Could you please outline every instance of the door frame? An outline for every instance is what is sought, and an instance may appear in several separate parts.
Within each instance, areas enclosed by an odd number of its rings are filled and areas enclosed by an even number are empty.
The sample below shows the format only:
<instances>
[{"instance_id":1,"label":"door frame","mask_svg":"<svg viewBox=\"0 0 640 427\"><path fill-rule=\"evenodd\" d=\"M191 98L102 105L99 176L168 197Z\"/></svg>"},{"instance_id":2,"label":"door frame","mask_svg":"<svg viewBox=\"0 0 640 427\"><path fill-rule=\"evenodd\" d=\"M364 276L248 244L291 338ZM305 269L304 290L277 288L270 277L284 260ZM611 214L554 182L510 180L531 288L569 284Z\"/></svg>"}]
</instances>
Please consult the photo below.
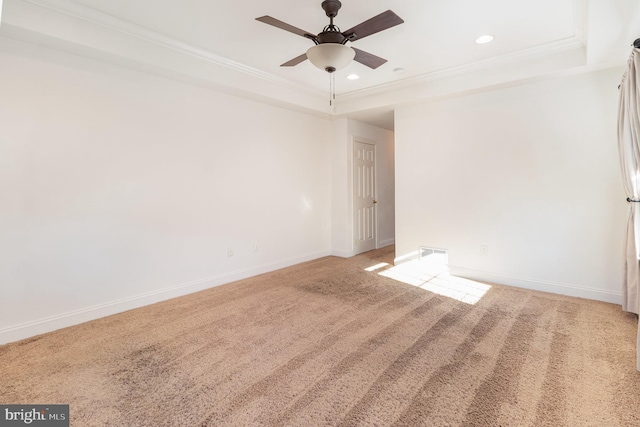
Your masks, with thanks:
<instances>
[{"instance_id":1,"label":"door frame","mask_svg":"<svg viewBox=\"0 0 640 427\"><path fill-rule=\"evenodd\" d=\"M374 199L378 200L378 150L377 143L373 141L353 135L351 134L349 148L350 148L349 165L349 193L350 202L349 207L350 213L351 249L352 255L357 255L356 248L356 238L355 204L356 202L354 190L355 181L354 177L355 169L354 165L355 161L355 151L356 143L366 144L372 146L374 151ZM375 232L375 249L379 249L379 231L378 204L374 205L375 213L375 222L374 226Z\"/></svg>"}]
</instances>

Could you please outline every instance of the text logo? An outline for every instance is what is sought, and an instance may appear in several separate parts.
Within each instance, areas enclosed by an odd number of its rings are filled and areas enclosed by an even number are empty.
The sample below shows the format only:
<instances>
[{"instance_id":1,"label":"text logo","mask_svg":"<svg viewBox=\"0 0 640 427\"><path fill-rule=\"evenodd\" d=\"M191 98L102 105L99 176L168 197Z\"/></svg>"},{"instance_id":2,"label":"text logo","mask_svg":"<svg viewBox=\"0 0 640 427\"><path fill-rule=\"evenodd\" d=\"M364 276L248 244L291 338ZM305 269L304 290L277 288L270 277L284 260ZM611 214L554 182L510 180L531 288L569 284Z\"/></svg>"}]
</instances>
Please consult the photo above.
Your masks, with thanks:
<instances>
[{"instance_id":1,"label":"text logo","mask_svg":"<svg viewBox=\"0 0 640 427\"><path fill-rule=\"evenodd\" d=\"M34 426L37 427L69 427L69 405L0 405L0 427Z\"/></svg>"}]
</instances>

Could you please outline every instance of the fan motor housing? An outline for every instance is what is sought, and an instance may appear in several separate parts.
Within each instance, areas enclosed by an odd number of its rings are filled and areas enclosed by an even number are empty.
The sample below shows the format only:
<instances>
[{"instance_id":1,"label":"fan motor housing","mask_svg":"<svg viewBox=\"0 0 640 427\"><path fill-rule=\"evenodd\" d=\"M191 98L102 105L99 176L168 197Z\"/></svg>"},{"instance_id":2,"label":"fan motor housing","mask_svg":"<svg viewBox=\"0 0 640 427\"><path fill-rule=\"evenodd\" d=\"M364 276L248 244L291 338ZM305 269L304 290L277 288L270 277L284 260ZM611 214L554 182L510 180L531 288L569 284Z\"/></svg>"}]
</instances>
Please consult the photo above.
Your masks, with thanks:
<instances>
[{"instance_id":1,"label":"fan motor housing","mask_svg":"<svg viewBox=\"0 0 640 427\"><path fill-rule=\"evenodd\" d=\"M342 33L334 31L324 31L317 35L317 40L318 44L331 43L344 44L347 40Z\"/></svg>"}]
</instances>

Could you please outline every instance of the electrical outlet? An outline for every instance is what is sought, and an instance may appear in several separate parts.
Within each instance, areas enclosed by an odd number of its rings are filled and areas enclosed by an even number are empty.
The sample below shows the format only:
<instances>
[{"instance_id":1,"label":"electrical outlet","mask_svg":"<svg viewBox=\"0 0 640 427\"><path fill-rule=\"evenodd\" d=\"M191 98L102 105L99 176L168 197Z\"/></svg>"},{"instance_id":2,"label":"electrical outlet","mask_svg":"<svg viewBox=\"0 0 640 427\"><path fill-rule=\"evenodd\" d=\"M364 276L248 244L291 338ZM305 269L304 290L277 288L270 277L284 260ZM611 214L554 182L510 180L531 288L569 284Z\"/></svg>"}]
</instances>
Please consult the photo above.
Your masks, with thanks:
<instances>
[{"instance_id":1,"label":"electrical outlet","mask_svg":"<svg viewBox=\"0 0 640 427\"><path fill-rule=\"evenodd\" d=\"M227 251L227 255L228 257L232 257L234 254L233 248L232 247L228 247Z\"/></svg>"},{"instance_id":2,"label":"electrical outlet","mask_svg":"<svg viewBox=\"0 0 640 427\"><path fill-rule=\"evenodd\" d=\"M488 256L489 252L489 246L487 245L481 245L480 248L480 255L483 256Z\"/></svg>"},{"instance_id":3,"label":"electrical outlet","mask_svg":"<svg viewBox=\"0 0 640 427\"><path fill-rule=\"evenodd\" d=\"M254 242L254 252L258 252L259 250L259 246L258 242Z\"/></svg>"}]
</instances>

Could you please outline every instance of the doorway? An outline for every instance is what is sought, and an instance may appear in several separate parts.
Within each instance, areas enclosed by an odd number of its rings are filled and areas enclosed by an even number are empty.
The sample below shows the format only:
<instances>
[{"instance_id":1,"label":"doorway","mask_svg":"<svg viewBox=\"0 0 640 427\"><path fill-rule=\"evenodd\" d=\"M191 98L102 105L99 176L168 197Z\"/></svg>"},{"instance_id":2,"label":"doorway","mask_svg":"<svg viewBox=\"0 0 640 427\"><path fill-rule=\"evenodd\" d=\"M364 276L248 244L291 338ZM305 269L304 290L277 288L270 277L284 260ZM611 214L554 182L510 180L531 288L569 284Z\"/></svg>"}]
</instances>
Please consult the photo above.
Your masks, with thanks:
<instances>
[{"instance_id":1,"label":"doorway","mask_svg":"<svg viewBox=\"0 0 640 427\"><path fill-rule=\"evenodd\" d=\"M377 216L376 207L377 203L376 196L376 145L357 141L354 141L353 181L354 225L354 251L356 255L377 248Z\"/></svg>"}]
</instances>

